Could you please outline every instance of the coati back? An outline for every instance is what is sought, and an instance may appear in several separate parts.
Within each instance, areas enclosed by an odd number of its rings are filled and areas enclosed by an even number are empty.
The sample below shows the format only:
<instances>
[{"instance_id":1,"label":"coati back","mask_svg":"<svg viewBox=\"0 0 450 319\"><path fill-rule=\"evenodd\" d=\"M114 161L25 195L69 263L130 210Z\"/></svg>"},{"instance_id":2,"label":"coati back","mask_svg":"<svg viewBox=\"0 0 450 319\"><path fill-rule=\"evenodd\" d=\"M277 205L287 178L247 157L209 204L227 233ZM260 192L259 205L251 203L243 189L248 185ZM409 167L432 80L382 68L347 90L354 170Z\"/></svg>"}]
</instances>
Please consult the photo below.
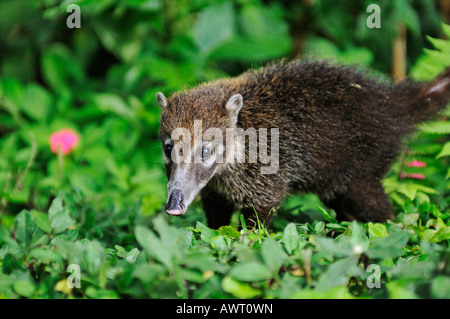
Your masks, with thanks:
<instances>
[{"instance_id":1,"label":"coati back","mask_svg":"<svg viewBox=\"0 0 450 319\"><path fill-rule=\"evenodd\" d=\"M162 109L160 135L163 146L168 180L168 199L165 209L168 214L181 215L200 191L209 227L217 228L227 224L236 205L244 215L247 225L255 225L256 217L267 226L273 213L288 193L315 192L327 206L335 210L339 220L351 220L381 222L394 218L390 202L381 185L381 180L399 153L402 136L414 130L414 125L427 119L445 106L450 100L450 69L429 83L406 81L395 85L377 82L350 67L336 66L325 62L297 61L282 62L254 71L249 71L237 77L218 80L176 94L167 100L162 93L157 93L157 100ZM260 155L256 161L251 161L250 143L251 134L238 137L237 130L257 133L259 152L266 148L276 161L276 171L264 175L261 170L268 165ZM245 149L244 161L237 159L236 149ZM202 136L198 142L191 136ZM206 135L213 127L215 133ZM276 144L269 143L275 137Z\"/></svg>"}]
</instances>

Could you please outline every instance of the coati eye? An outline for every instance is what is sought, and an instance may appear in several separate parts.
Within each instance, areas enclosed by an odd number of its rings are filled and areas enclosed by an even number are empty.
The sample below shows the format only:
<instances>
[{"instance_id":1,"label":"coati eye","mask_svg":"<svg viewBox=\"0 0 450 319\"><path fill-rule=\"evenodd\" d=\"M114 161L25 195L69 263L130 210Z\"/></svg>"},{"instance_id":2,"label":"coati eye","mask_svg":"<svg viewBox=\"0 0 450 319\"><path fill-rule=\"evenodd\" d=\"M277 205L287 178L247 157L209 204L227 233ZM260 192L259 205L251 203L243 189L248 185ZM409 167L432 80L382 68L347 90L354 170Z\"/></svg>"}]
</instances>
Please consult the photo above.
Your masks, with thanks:
<instances>
[{"instance_id":1,"label":"coati eye","mask_svg":"<svg viewBox=\"0 0 450 319\"><path fill-rule=\"evenodd\" d=\"M207 147L202 147L202 151L201 156L202 154L202 159L204 160L208 159L211 155L211 149Z\"/></svg>"},{"instance_id":2,"label":"coati eye","mask_svg":"<svg viewBox=\"0 0 450 319\"><path fill-rule=\"evenodd\" d=\"M164 148L164 152L167 157L170 158L171 156L172 148L173 150L173 145L171 144L165 144Z\"/></svg>"}]
</instances>

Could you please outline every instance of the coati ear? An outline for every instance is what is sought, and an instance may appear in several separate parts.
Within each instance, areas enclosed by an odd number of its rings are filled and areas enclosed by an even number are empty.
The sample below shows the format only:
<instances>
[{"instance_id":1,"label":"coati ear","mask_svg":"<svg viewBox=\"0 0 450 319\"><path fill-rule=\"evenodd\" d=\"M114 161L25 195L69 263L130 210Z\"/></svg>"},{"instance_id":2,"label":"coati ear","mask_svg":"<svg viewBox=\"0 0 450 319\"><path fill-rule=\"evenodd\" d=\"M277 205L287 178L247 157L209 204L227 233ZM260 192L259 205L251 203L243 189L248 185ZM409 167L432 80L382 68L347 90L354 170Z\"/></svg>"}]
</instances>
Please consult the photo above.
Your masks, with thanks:
<instances>
[{"instance_id":1,"label":"coati ear","mask_svg":"<svg viewBox=\"0 0 450 319\"><path fill-rule=\"evenodd\" d=\"M226 109L228 110L231 120L231 121L234 126L237 122L237 120L239 112L243 105L243 99L241 95L242 94L234 94L228 101L226 105Z\"/></svg>"},{"instance_id":2,"label":"coati ear","mask_svg":"<svg viewBox=\"0 0 450 319\"><path fill-rule=\"evenodd\" d=\"M161 108L165 108L167 105L167 101L164 95L162 94L164 93L159 92L156 94L156 98L157 102Z\"/></svg>"}]
</instances>

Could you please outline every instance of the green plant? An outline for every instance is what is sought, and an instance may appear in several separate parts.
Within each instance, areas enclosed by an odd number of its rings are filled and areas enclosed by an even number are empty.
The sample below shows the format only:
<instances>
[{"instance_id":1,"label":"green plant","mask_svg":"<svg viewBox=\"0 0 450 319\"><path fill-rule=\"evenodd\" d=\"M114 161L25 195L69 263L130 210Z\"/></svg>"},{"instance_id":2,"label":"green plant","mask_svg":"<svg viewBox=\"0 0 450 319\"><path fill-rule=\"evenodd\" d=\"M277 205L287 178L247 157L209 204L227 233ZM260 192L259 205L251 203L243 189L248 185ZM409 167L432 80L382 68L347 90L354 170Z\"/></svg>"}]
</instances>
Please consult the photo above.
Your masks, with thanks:
<instances>
[{"instance_id":1,"label":"green plant","mask_svg":"<svg viewBox=\"0 0 450 319\"><path fill-rule=\"evenodd\" d=\"M333 211L325 208L318 198L310 194L289 197L267 231L262 225L252 230L244 224L238 229L239 215L233 216L232 225L214 230L207 227L200 205L193 205L184 217L176 219L163 215L166 181L158 134L160 110L153 99L157 91L173 92L201 81L208 81L285 56L308 53L335 58L342 62L355 62L387 72L390 68L390 43L397 22L404 23L409 31L408 59L413 77L419 80L428 80L448 66L449 41L428 38L435 50L428 50L414 63L424 44L419 30L435 36L439 29L437 11L430 1L381 1L384 28L372 31L361 27L365 22L367 2L346 1L346 7L335 1L272 2L253 0L215 1L155 0L149 1L81 0L82 29L68 29L65 24L67 1L44 0L0 3L0 199L0 298L449 298L450 271L449 266L449 172L448 109L435 121L425 124L406 142L406 151L383 181L396 209L397 219L386 224L338 222ZM66 154L51 152L49 137L62 128L77 132L79 145ZM70 265L79 265L80 288L67 285L77 274ZM441 27L450 36L449 26Z\"/></svg>"}]
</instances>

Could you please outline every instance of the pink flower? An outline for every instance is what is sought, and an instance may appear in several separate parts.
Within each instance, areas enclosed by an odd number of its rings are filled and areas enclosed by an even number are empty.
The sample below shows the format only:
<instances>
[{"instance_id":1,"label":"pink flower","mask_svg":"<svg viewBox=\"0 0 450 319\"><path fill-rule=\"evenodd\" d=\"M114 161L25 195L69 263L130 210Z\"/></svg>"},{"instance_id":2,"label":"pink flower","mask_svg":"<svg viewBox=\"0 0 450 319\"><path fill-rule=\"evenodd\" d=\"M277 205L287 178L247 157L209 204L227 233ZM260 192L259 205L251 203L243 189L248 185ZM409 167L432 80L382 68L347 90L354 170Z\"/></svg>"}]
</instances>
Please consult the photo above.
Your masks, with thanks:
<instances>
[{"instance_id":1,"label":"pink flower","mask_svg":"<svg viewBox=\"0 0 450 319\"><path fill-rule=\"evenodd\" d=\"M421 179L425 179L425 175L420 173L401 173L400 176L400 178L406 178Z\"/></svg>"},{"instance_id":2,"label":"pink flower","mask_svg":"<svg viewBox=\"0 0 450 319\"><path fill-rule=\"evenodd\" d=\"M53 153L57 154L59 149L63 155L68 155L79 142L79 137L77 133L71 129L62 129L52 133L49 140L50 144L50 148Z\"/></svg>"},{"instance_id":3,"label":"pink flower","mask_svg":"<svg viewBox=\"0 0 450 319\"><path fill-rule=\"evenodd\" d=\"M424 162L418 161L415 159L411 162L409 162L405 164L408 167L425 167L428 165Z\"/></svg>"}]
</instances>

